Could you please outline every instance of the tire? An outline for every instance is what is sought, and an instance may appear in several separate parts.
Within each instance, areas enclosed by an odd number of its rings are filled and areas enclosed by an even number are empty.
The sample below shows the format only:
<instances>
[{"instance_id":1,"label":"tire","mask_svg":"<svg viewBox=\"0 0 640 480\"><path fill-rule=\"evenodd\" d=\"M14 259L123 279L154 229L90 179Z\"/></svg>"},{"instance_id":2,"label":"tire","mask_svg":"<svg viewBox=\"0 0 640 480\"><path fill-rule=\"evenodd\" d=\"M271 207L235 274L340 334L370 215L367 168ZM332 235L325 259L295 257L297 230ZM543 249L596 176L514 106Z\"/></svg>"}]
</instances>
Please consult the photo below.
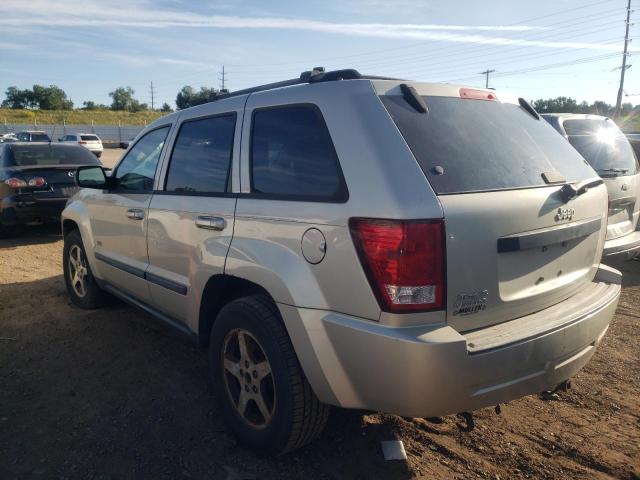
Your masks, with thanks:
<instances>
[{"instance_id":1,"label":"tire","mask_svg":"<svg viewBox=\"0 0 640 480\"><path fill-rule=\"evenodd\" d=\"M73 303L77 306L84 309L94 309L102 306L106 304L109 298L108 294L99 288L94 278L89 265L87 259L81 236L78 230L73 230L64 237L63 262L64 278L67 291ZM82 268L82 282L84 288L80 292L77 281L71 282L74 278L73 269L71 260L72 256L77 263L77 252L81 253L80 261Z\"/></svg>"},{"instance_id":2,"label":"tire","mask_svg":"<svg viewBox=\"0 0 640 480\"><path fill-rule=\"evenodd\" d=\"M329 407L318 400L302 371L296 355L277 308L267 296L251 296L237 299L227 304L220 312L213 326L209 350L211 374L216 397L220 404L227 424L242 444L270 456L280 455L299 448L315 439L323 430L328 419ZM249 352L250 364L239 362L240 366L250 366L237 372L234 362L243 355L234 358L234 353L238 353L241 336L245 338L245 352ZM245 385L245 392L254 392L254 397L246 402L243 416L239 413L240 395ZM272 414L268 421L255 399L258 395L263 398L262 405ZM265 359L270 368L270 373L260 379L266 370ZM235 373L226 368L230 361ZM269 401L270 393L274 398ZM262 351L263 359L258 351Z\"/></svg>"},{"instance_id":3,"label":"tire","mask_svg":"<svg viewBox=\"0 0 640 480\"><path fill-rule=\"evenodd\" d=\"M9 238L10 237L12 232L9 231L9 229L1 224L0 225L0 239L7 238Z\"/></svg>"}]
</instances>

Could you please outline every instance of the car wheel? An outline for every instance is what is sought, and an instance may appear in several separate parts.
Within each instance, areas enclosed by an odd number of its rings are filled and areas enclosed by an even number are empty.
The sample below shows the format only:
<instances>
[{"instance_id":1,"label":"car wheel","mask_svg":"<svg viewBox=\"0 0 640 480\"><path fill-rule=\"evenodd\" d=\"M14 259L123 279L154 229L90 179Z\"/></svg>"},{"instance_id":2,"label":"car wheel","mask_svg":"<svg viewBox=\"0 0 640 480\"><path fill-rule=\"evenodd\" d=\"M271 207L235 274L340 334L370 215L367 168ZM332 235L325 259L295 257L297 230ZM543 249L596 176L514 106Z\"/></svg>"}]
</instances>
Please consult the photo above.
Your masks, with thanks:
<instances>
[{"instance_id":1,"label":"car wheel","mask_svg":"<svg viewBox=\"0 0 640 480\"><path fill-rule=\"evenodd\" d=\"M102 152L94 152L97 158L100 158L102 154Z\"/></svg>"},{"instance_id":2,"label":"car wheel","mask_svg":"<svg viewBox=\"0 0 640 480\"><path fill-rule=\"evenodd\" d=\"M242 444L270 455L279 455L301 447L316 438L322 431L328 418L329 406L321 403L316 397L303 373L277 308L270 299L264 296L252 296L235 300L226 305L219 313L211 333L210 352L211 374L217 399L221 404L226 422Z\"/></svg>"},{"instance_id":3,"label":"car wheel","mask_svg":"<svg viewBox=\"0 0 640 480\"><path fill-rule=\"evenodd\" d=\"M67 291L73 303L78 306L85 309L92 309L97 308L105 304L108 298L108 294L99 288L94 278L87 260L86 254L79 231L75 229L65 236L64 240L63 259L64 277Z\"/></svg>"},{"instance_id":4,"label":"car wheel","mask_svg":"<svg viewBox=\"0 0 640 480\"><path fill-rule=\"evenodd\" d=\"M0 238L6 238L10 236L10 233L8 229L2 225L0 223Z\"/></svg>"}]
</instances>

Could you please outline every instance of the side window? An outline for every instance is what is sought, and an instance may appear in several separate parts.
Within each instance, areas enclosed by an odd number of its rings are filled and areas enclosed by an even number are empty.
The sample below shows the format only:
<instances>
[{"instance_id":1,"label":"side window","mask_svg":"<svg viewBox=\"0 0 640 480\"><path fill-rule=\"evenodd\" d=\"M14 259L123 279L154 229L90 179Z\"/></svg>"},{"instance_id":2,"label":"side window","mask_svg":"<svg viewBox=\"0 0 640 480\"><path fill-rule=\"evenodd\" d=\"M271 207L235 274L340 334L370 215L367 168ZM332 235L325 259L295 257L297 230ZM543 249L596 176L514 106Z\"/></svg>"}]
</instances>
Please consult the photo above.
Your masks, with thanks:
<instances>
[{"instance_id":1,"label":"side window","mask_svg":"<svg viewBox=\"0 0 640 480\"><path fill-rule=\"evenodd\" d=\"M253 192L270 196L297 199L340 201L346 201L347 193L335 150L324 121L318 109L310 105L292 105L254 111L251 135L251 179Z\"/></svg>"},{"instance_id":2,"label":"side window","mask_svg":"<svg viewBox=\"0 0 640 480\"><path fill-rule=\"evenodd\" d=\"M27 133L20 133L17 135L18 141L19 141L25 142L23 141L28 141L29 138Z\"/></svg>"},{"instance_id":3,"label":"side window","mask_svg":"<svg viewBox=\"0 0 640 480\"><path fill-rule=\"evenodd\" d=\"M169 131L169 125L152 131L148 133L136 142L136 143L127 153L118 166L115 174L115 178L117 182L117 188L126 190L141 191L148 191L152 189L156 169L161 152L167 135Z\"/></svg>"},{"instance_id":4,"label":"side window","mask_svg":"<svg viewBox=\"0 0 640 480\"><path fill-rule=\"evenodd\" d=\"M227 115L187 121L182 124L175 142L169 166L166 183L166 191L181 192L221 193L226 191L232 153L236 117L235 113Z\"/></svg>"}]
</instances>

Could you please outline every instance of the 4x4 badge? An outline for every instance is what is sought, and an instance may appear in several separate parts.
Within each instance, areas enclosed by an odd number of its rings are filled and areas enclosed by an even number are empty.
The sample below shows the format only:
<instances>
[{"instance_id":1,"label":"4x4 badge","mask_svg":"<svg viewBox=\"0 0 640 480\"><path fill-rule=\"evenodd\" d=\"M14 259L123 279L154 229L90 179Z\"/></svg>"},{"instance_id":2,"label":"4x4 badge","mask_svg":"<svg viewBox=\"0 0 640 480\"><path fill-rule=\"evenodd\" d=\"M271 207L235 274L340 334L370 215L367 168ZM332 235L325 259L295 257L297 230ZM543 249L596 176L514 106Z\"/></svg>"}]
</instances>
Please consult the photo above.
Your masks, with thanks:
<instances>
[{"instance_id":1,"label":"4x4 badge","mask_svg":"<svg viewBox=\"0 0 640 480\"><path fill-rule=\"evenodd\" d=\"M487 299L489 294L488 290L480 290L475 292L458 294L455 300L453 315L456 316L461 316L473 314L486 309Z\"/></svg>"}]
</instances>

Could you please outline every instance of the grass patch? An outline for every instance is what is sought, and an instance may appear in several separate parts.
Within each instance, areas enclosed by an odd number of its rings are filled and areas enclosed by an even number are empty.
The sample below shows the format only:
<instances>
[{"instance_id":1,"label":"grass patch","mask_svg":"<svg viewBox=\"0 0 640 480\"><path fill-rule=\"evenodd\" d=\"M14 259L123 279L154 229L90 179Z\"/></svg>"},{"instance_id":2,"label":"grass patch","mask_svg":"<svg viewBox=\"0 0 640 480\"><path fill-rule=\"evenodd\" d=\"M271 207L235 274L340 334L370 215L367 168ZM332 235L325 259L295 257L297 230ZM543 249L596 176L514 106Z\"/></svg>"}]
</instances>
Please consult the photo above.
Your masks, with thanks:
<instances>
[{"instance_id":1,"label":"grass patch","mask_svg":"<svg viewBox=\"0 0 640 480\"><path fill-rule=\"evenodd\" d=\"M153 111L143 111L134 113L121 111L103 110L93 110L89 111L81 110L59 111L35 110L5 109L0 109L0 123L34 125L35 121L38 124L62 124L64 120L68 124L89 124L93 121L95 125L117 125L119 121L123 125L144 125L150 123L166 114L165 113Z\"/></svg>"}]
</instances>

